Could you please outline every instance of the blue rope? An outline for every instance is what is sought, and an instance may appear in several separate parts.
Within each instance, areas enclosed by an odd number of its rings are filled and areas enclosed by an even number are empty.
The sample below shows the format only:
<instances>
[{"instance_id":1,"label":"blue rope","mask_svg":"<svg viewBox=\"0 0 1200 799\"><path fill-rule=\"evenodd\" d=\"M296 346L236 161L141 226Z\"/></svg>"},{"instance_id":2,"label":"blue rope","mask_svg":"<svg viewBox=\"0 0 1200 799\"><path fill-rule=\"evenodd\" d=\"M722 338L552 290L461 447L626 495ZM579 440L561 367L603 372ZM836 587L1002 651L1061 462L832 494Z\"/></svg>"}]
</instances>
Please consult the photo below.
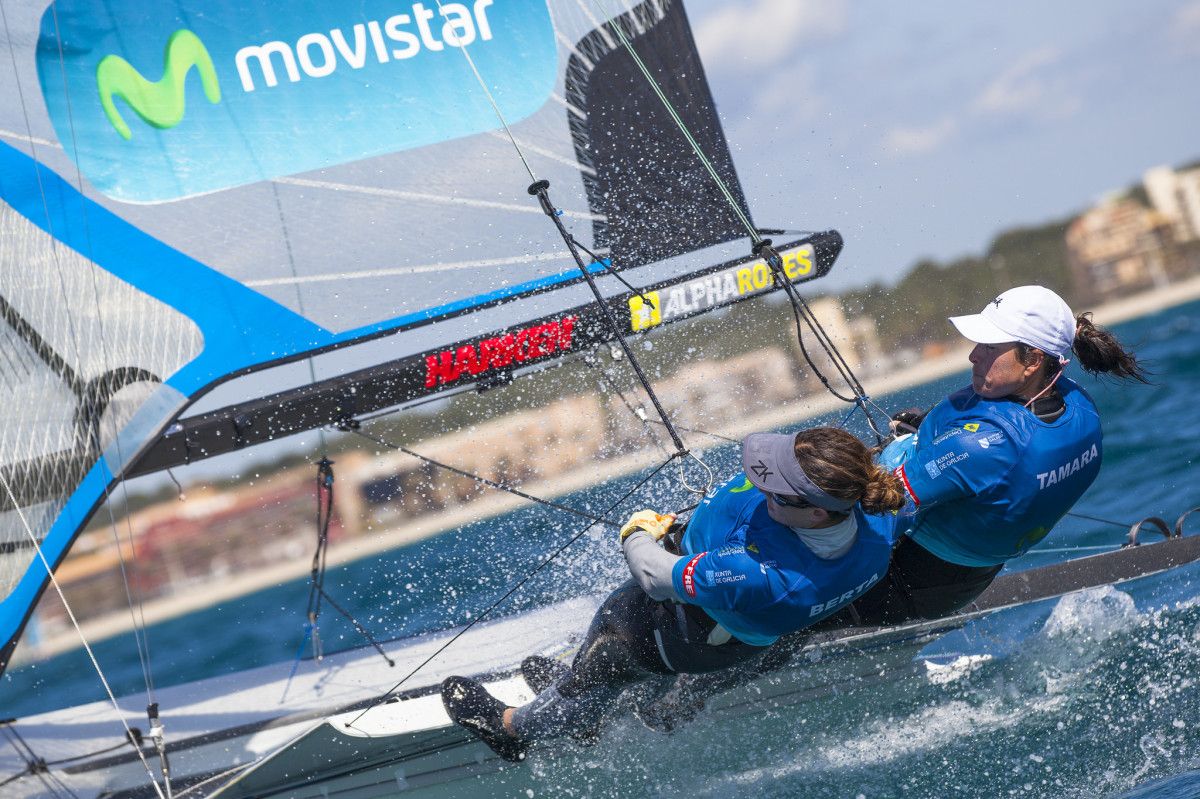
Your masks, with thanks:
<instances>
[{"instance_id":1,"label":"blue rope","mask_svg":"<svg viewBox=\"0 0 1200 799\"><path fill-rule=\"evenodd\" d=\"M302 654L311 637L314 625L311 623L306 622L304 626L305 630L304 636L298 648L287 680L283 692L281 696L280 703L284 701L294 677L296 674L302 658Z\"/></svg>"},{"instance_id":2,"label":"blue rope","mask_svg":"<svg viewBox=\"0 0 1200 799\"><path fill-rule=\"evenodd\" d=\"M870 401L869 395L857 395L854 400L854 407L850 408L838 426L844 429L856 410L862 410L864 414L869 414L866 404Z\"/></svg>"}]
</instances>

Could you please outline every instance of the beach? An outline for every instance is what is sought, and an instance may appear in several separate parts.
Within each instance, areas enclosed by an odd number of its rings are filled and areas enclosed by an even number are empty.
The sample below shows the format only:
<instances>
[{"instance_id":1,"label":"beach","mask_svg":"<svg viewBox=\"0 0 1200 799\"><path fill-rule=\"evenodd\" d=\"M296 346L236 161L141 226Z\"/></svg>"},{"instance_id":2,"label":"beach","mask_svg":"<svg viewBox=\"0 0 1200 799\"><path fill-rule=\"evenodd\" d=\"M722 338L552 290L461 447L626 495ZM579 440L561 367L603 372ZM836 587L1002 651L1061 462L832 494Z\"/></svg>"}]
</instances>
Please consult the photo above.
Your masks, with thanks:
<instances>
[{"instance_id":1,"label":"beach","mask_svg":"<svg viewBox=\"0 0 1200 799\"><path fill-rule=\"evenodd\" d=\"M327 566L334 567L394 549L524 506L527 501L507 493L498 492L468 505L413 520L402 527L349 539L329 549ZM196 589L144 603L139 622L148 625L216 605L247 594L306 576L312 567L307 557L284 562L269 568L233 575ZM622 458L593 462L553 479L521 485L522 490L537 497L552 498L657 465L662 455L649 447ZM926 358L914 363L902 363L864 379L872 396L881 396L935 380L968 368L969 346L963 345L935 358ZM1187 281L1143 293L1093 309L1095 322L1106 327L1200 298L1200 275ZM755 431L785 427L845 407L841 401L822 392L767 411L738 418L737 422L711 432L736 439ZM30 636L16 650L14 661L20 663L43 659L81 646L80 636L72 631L34 641ZM131 613L122 611L82 623L82 636L91 643L126 632L133 627Z\"/></svg>"}]
</instances>

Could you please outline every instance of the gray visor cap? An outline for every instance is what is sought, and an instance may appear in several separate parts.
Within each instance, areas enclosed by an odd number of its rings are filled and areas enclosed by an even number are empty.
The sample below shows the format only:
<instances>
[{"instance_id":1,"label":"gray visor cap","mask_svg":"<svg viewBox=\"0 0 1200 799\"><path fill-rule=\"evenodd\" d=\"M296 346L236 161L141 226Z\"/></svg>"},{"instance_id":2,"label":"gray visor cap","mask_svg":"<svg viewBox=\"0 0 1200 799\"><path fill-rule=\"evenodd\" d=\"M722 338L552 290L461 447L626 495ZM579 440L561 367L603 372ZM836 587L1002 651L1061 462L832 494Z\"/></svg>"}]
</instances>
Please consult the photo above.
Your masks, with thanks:
<instances>
[{"instance_id":1,"label":"gray visor cap","mask_svg":"<svg viewBox=\"0 0 1200 799\"><path fill-rule=\"evenodd\" d=\"M816 486L809 478L798 463L794 450L796 435L792 434L758 433L747 436L742 442L742 460L744 472L752 484L765 492L800 497L815 506L831 511L842 512L850 510L856 503L831 496Z\"/></svg>"}]
</instances>

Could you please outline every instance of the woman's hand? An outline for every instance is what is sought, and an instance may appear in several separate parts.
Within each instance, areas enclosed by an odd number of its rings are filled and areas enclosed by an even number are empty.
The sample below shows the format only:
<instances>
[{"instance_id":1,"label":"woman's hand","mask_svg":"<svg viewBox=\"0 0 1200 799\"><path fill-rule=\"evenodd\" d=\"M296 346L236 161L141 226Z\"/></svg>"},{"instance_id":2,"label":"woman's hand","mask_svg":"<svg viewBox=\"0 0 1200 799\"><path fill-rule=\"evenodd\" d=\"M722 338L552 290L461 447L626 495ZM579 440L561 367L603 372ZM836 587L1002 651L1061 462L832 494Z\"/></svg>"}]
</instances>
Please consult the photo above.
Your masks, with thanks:
<instances>
[{"instance_id":1,"label":"woman's hand","mask_svg":"<svg viewBox=\"0 0 1200 799\"><path fill-rule=\"evenodd\" d=\"M634 513L620 530L620 540L624 541L627 536L638 530L642 530L650 534L653 539L657 541L663 538L676 518L674 514L659 514L652 510L646 509Z\"/></svg>"}]
</instances>

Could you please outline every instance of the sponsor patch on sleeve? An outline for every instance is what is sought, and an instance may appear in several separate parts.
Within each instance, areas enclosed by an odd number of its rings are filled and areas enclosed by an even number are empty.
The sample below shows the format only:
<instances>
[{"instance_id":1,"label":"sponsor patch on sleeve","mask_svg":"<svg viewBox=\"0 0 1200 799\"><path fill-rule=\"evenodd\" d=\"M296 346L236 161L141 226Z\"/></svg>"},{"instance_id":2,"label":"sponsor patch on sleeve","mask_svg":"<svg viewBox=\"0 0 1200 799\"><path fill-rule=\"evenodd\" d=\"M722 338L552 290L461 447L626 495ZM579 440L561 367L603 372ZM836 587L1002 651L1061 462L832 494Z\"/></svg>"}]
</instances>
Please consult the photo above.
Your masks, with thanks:
<instances>
[{"instance_id":1,"label":"sponsor patch on sleeve","mask_svg":"<svg viewBox=\"0 0 1200 799\"><path fill-rule=\"evenodd\" d=\"M703 552L691 558L686 565L682 573L682 581L684 589L687 595L694 598L696 596L695 579L695 570L698 563L707 552Z\"/></svg>"},{"instance_id":2,"label":"sponsor patch on sleeve","mask_svg":"<svg viewBox=\"0 0 1200 799\"><path fill-rule=\"evenodd\" d=\"M894 474L899 477L906 491L913 501L916 506L920 507L920 500L915 493L905 472L905 466L901 465L894 470Z\"/></svg>"}]
</instances>

